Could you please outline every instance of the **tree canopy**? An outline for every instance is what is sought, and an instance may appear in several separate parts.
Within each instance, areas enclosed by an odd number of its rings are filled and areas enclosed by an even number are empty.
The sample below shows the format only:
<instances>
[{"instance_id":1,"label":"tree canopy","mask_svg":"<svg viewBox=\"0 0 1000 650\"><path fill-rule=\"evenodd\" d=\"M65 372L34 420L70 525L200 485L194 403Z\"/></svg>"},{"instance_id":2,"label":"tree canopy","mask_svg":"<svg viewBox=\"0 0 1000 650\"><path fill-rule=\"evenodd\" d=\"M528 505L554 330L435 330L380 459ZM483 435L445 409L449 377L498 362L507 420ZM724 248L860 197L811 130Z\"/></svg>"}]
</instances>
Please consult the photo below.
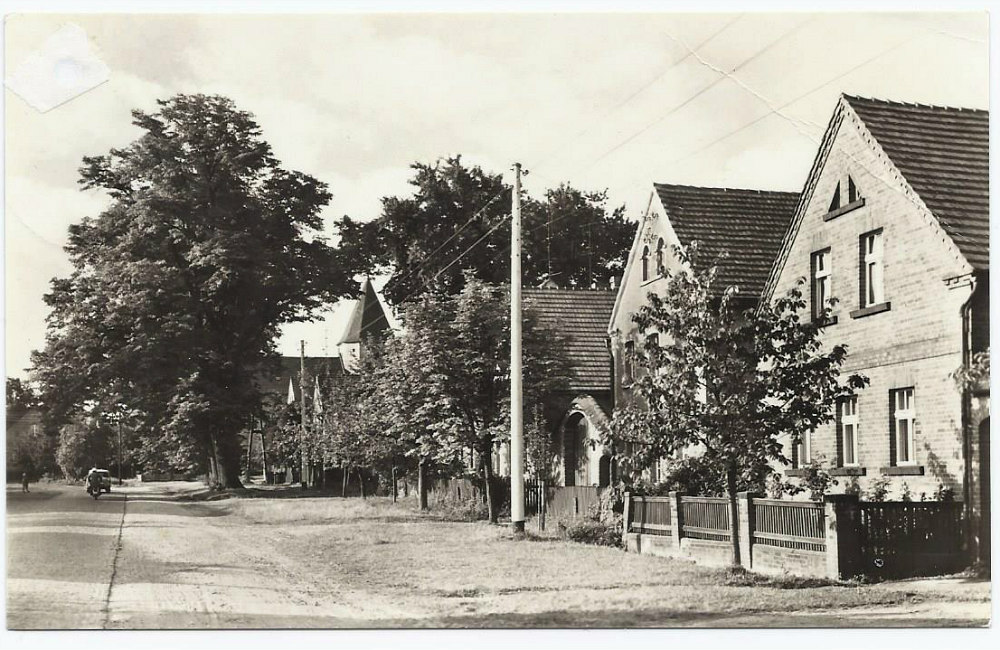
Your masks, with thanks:
<instances>
[{"instance_id":1,"label":"tree canopy","mask_svg":"<svg viewBox=\"0 0 1000 650\"><path fill-rule=\"evenodd\" d=\"M509 281L510 203L512 188L503 182L501 175L464 165L458 156L433 164L413 163L412 196L382 198L382 213L373 221L359 221L346 215L336 224L342 241L339 246L344 265L357 273L389 272L391 276L383 291L393 305L415 298L428 289L453 294L462 288L467 269L478 280L500 285ZM622 270L635 226L624 219L624 207L608 209L606 192L583 192L565 184L545 192L541 200L522 195L523 245L522 277L525 284L534 284L551 275L563 287L607 286L611 277Z\"/></svg>"},{"instance_id":2,"label":"tree canopy","mask_svg":"<svg viewBox=\"0 0 1000 650\"><path fill-rule=\"evenodd\" d=\"M756 309L740 309L734 299L739 288L730 286L721 292L714 290L715 265L693 271L696 248L676 251L683 264L680 271L668 273L663 295L651 294L633 318L644 341L634 360L641 369L630 391L637 399L615 411L609 443L622 452L624 464L638 470L690 448L701 452L705 465L723 479L730 497L733 521L736 521L736 493L742 478L766 472L771 461L788 463L782 439L797 445L802 435L832 420L836 402L868 384L866 378L854 374L841 381L839 373L847 354L846 345L823 345L824 318L814 320L803 316L807 304L798 288ZM734 562L739 563L738 536L733 534Z\"/></svg>"},{"instance_id":3,"label":"tree canopy","mask_svg":"<svg viewBox=\"0 0 1000 650\"><path fill-rule=\"evenodd\" d=\"M106 191L111 202L100 215L71 226L67 248L74 270L69 277L55 279L45 299L50 308L45 349L33 355L34 373L53 421L65 423L85 408L95 414L117 409L136 414L147 445L162 454L183 453L210 473L215 484L238 485L239 431L260 402L254 381L263 361L272 354L280 324L305 319L324 303L352 293L351 277L339 269L336 256L321 236L320 210L331 198L325 184L306 174L282 169L251 115L220 96L179 95L159 103L156 112L133 111L133 122L143 133L127 147L84 159L80 182L84 188Z\"/></svg>"},{"instance_id":4,"label":"tree canopy","mask_svg":"<svg viewBox=\"0 0 1000 650\"><path fill-rule=\"evenodd\" d=\"M40 404L39 396L29 383L22 380L16 377L6 377L6 408L9 410L17 410L37 408Z\"/></svg>"}]
</instances>

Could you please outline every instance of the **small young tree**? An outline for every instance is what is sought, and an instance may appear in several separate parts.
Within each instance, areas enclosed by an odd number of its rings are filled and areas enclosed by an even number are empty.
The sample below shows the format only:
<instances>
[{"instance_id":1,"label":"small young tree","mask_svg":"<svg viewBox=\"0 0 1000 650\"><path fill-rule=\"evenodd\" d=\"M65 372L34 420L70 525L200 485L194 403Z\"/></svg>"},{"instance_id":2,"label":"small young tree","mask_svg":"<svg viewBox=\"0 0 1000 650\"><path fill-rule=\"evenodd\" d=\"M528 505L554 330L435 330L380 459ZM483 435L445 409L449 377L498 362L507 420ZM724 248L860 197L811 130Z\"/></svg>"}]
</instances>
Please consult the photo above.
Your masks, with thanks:
<instances>
[{"instance_id":1,"label":"small young tree","mask_svg":"<svg viewBox=\"0 0 1000 650\"><path fill-rule=\"evenodd\" d=\"M406 350L410 397L404 402L410 402L418 454L432 454L437 462L447 465L462 457L471 450L478 456L483 473L491 522L498 521L498 505L489 487L492 482L492 456L495 444L506 440L509 434L509 370L510 366L509 295L506 288L486 284L467 274L461 291L453 296L426 294L407 309L404 320L406 328L401 345ZM565 363L559 334L539 324L529 307L523 313L523 362L525 403L530 405L558 388L565 379Z\"/></svg>"},{"instance_id":2,"label":"small young tree","mask_svg":"<svg viewBox=\"0 0 1000 650\"><path fill-rule=\"evenodd\" d=\"M715 285L716 266L700 267L695 263L696 249L675 251L683 263L680 271L668 274L663 295L649 294L648 300L633 317L641 335L656 333L658 337L644 336L643 354L635 354L635 360L642 369L631 391L640 399L615 412L609 444L618 445L634 468L642 468L693 445L704 450L704 460L724 478L730 502L730 521L738 522L736 499L740 476L775 461L788 462L779 439L787 437L796 445L803 434L831 420L836 401L865 386L867 379L855 374L840 383L840 370L847 353L845 345L823 346L821 339L823 319L812 320L802 314L807 305L798 287L758 309L741 309L736 286L719 290ZM733 564L739 564L739 535L732 534Z\"/></svg>"}]
</instances>

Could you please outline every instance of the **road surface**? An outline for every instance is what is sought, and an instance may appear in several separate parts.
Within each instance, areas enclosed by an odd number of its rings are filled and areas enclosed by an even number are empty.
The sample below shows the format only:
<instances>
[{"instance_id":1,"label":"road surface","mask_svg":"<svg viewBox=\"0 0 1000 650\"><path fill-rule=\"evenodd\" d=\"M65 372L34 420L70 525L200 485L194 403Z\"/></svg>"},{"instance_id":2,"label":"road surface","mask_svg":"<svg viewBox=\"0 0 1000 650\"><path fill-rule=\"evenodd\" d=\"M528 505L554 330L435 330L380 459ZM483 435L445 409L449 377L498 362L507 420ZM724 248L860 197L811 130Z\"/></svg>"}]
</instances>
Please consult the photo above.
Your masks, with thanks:
<instances>
[{"instance_id":1,"label":"road surface","mask_svg":"<svg viewBox=\"0 0 1000 650\"><path fill-rule=\"evenodd\" d=\"M444 522L420 514L410 507L376 500L309 498L285 500L296 491L270 498L201 502L177 498L183 491L199 489L195 484L126 485L95 501L82 488L40 483L28 495L7 487L7 624L10 629L100 629L462 627L559 627L710 626L714 627L977 626L989 621L989 584L963 585L961 580L790 590L723 586L713 573L681 563L560 541L512 542L488 525Z\"/></svg>"}]
</instances>

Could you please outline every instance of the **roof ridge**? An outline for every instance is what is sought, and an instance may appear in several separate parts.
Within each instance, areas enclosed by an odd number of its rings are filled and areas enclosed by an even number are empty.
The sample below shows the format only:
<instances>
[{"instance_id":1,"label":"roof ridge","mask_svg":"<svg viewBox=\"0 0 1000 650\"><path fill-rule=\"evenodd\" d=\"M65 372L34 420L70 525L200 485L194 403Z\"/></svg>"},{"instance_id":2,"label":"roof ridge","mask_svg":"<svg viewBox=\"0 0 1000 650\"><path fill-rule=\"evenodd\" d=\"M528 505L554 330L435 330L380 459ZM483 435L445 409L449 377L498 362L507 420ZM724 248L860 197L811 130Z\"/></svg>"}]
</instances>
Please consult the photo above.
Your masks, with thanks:
<instances>
[{"instance_id":1,"label":"roof ridge","mask_svg":"<svg viewBox=\"0 0 1000 650\"><path fill-rule=\"evenodd\" d=\"M743 192L752 193L760 195L772 194L781 195L798 195L798 192L786 190L765 190L749 188L714 187L654 182L653 184L655 188L661 188L702 191Z\"/></svg>"},{"instance_id":2,"label":"roof ridge","mask_svg":"<svg viewBox=\"0 0 1000 650\"><path fill-rule=\"evenodd\" d=\"M935 109L951 111L955 111L963 113L980 113L988 115L989 110L966 107L954 106L939 104L926 104L918 102L906 102L902 101L852 95L845 93L842 96L849 102L868 102L885 106Z\"/></svg>"}]
</instances>

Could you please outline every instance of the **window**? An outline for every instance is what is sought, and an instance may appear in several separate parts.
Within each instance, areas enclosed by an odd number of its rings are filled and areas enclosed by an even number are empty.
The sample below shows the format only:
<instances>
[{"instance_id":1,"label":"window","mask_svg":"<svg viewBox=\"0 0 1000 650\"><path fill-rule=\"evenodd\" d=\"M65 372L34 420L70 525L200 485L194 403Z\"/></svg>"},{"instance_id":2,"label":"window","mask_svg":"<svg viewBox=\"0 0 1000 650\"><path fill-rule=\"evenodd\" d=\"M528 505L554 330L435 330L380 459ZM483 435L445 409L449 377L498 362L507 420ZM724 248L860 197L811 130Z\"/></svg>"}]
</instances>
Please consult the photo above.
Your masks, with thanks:
<instances>
[{"instance_id":1,"label":"window","mask_svg":"<svg viewBox=\"0 0 1000 650\"><path fill-rule=\"evenodd\" d=\"M657 245L656 252L656 267L657 275L661 276L665 274L664 255L664 240L660 238Z\"/></svg>"},{"instance_id":2,"label":"window","mask_svg":"<svg viewBox=\"0 0 1000 650\"><path fill-rule=\"evenodd\" d=\"M857 397L853 396L840 401L838 412L838 426L840 430L841 444L841 458L843 466L858 466L858 448L859 422L857 408Z\"/></svg>"},{"instance_id":3,"label":"window","mask_svg":"<svg viewBox=\"0 0 1000 650\"><path fill-rule=\"evenodd\" d=\"M633 384L634 342L635 341L629 340L624 343L624 347L622 364L623 370L622 385L627 386Z\"/></svg>"},{"instance_id":4,"label":"window","mask_svg":"<svg viewBox=\"0 0 1000 650\"><path fill-rule=\"evenodd\" d=\"M831 280L831 250L827 249L813 253L811 262L812 286L811 299L813 320L818 319L822 316L830 298Z\"/></svg>"},{"instance_id":5,"label":"window","mask_svg":"<svg viewBox=\"0 0 1000 650\"><path fill-rule=\"evenodd\" d=\"M848 175L837 183L827 213L823 219L827 221L848 213L865 205L865 201L860 192L852 177Z\"/></svg>"},{"instance_id":6,"label":"window","mask_svg":"<svg viewBox=\"0 0 1000 650\"><path fill-rule=\"evenodd\" d=\"M895 463L897 465L912 464L916 462L914 451L914 428L915 420L914 397L914 389L911 387L890 391L890 421Z\"/></svg>"},{"instance_id":7,"label":"window","mask_svg":"<svg viewBox=\"0 0 1000 650\"><path fill-rule=\"evenodd\" d=\"M807 432L801 435L800 441L793 450L793 466L796 468L801 468L812 463L811 450L811 432Z\"/></svg>"},{"instance_id":8,"label":"window","mask_svg":"<svg viewBox=\"0 0 1000 650\"><path fill-rule=\"evenodd\" d=\"M649 270L648 266L649 262L649 246L644 246L642 254L642 281L646 282L649 278Z\"/></svg>"},{"instance_id":9,"label":"window","mask_svg":"<svg viewBox=\"0 0 1000 650\"><path fill-rule=\"evenodd\" d=\"M863 308L879 304L884 302L883 268L883 244L882 231L880 230L862 235L860 239L860 306Z\"/></svg>"}]
</instances>

